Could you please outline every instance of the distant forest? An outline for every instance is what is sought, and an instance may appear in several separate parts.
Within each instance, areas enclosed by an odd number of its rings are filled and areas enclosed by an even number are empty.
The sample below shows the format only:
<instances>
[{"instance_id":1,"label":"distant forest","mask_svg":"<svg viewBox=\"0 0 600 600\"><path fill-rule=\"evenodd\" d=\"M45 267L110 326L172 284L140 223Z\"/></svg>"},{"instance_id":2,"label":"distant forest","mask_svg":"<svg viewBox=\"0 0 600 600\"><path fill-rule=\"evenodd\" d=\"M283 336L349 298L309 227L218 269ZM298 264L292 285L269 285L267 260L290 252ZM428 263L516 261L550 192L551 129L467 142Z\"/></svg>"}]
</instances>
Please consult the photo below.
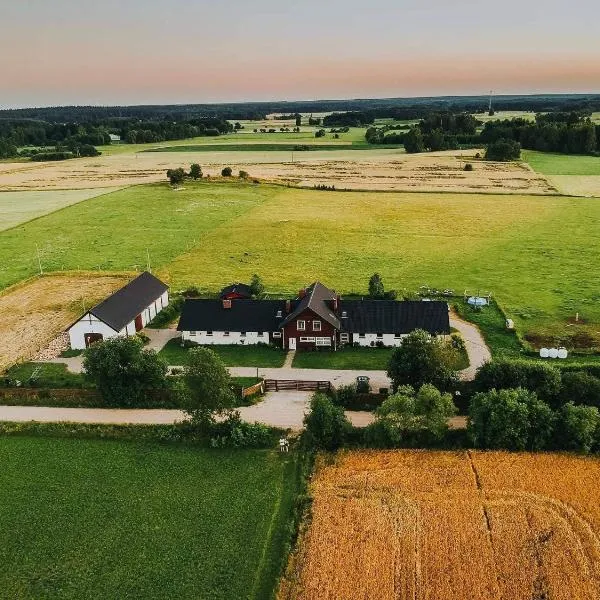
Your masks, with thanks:
<instances>
[{"instance_id":1,"label":"distant forest","mask_svg":"<svg viewBox=\"0 0 600 600\"><path fill-rule=\"evenodd\" d=\"M559 116L556 122L538 120L535 124L520 122L487 125L481 136L475 132L476 120L467 114L487 112L489 99L485 96L461 97L440 97L244 103L111 107L75 106L0 110L0 158L28 156L35 160L58 160L78 156L93 156L98 154L96 147L110 143L112 135L118 135L124 143L150 143L204 136L218 136L238 129L230 121L263 119L270 113L294 114L332 112L322 120L323 127L371 126L376 119L421 120L416 136L422 135L425 149L441 149L482 142L498 137L514 139L526 147L573 152L575 148L598 150L600 135L595 130L593 142L589 124L584 123L584 116L600 109L600 95L538 95L534 96L498 96L494 98L494 110L514 110L555 113L559 115L579 115L577 122L571 123ZM407 133L391 127L369 128L366 141L377 144L405 144ZM586 141L577 141L574 131L582 128ZM422 141L416 140L419 149Z\"/></svg>"}]
</instances>

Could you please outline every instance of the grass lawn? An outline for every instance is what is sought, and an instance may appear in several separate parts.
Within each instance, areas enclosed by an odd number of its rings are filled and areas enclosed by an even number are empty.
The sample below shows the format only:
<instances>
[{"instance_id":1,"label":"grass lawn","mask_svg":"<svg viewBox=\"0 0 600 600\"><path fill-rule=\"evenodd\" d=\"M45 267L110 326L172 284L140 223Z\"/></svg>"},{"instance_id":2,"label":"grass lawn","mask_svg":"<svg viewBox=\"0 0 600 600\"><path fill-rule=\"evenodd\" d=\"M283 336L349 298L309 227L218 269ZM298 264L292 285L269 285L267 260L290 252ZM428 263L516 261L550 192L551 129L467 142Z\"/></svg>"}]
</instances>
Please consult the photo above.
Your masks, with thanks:
<instances>
[{"instance_id":1,"label":"grass lawn","mask_svg":"<svg viewBox=\"0 0 600 600\"><path fill-rule=\"evenodd\" d=\"M0 481L0 598L53 598L70 599L127 598L162 599L206 598L229 600L235 598L270 599L286 557L290 523L297 489L294 454L283 457L272 451L222 451L114 441L17 437L0 440L0 459L3 465Z\"/></svg>"},{"instance_id":2,"label":"grass lawn","mask_svg":"<svg viewBox=\"0 0 600 600\"><path fill-rule=\"evenodd\" d=\"M21 381L24 387L53 388L67 388L90 387L86 382L83 375L74 373L68 371L65 364L53 363L46 363L26 362L14 366L9 369L6 374L8 378Z\"/></svg>"},{"instance_id":3,"label":"grass lawn","mask_svg":"<svg viewBox=\"0 0 600 600\"><path fill-rule=\"evenodd\" d=\"M229 346L211 345L206 347L218 354L227 366L236 367L281 367L285 359L285 352L280 349L265 345L255 345L241 346L233 345ZM176 366L185 365L187 356L188 349L181 347L179 339L171 339L160 352L159 355L166 360L169 365Z\"/></svg>"},{"instance_id":4,"label":"grass lawn","mask_svg":"<svg viewBox=\"0 0 600 600\"><path fill-rule=\"evenodd\" d=\"M332 192L239 183L188 183L177 193L164 184L138 186L90 200L0 233L0 288L37 272L35 243L39 244L44 268L127 270L145 265L148 244L154 271L167 280L175 291L192 285L215 292L230 281L248 281L253 273L259 273L271 294L290 294L317 278L342 293L365 293L369 276L378 270L388 288L414 291L423 285L473 293L491 291L522 333L532 332L548 338L570 335L570 321L578 311L592 335L597 335L600 318L600 282L594 274L600 261L600 201L590 198L424 193Z\"/></svg>"},{"instance_id":5,"label":"grass lawn","mask_svg":"<svg viewBox=\"0 0 600 600\"><path fill-rule=\"evenodd\" d=\"M587 176L596 175L600 176L600 157L581 155L572 155L526 150L522 150L522 160L528 163L535 171L544 175L574 175Z\"/></svg>"},{"instance_id":6,"label":"grass lawn","mask_svg":"<svg viewBox=\"0 0 600 600\"><path fill-rule=\"evenodd\" d=\"M292 366L296 368L325 369L379 370L386 370L394 348L384 348L346 347L337 351L326 351L304 352L300 351L296 353L293 361Z\"/></svg>"}]
</instances>

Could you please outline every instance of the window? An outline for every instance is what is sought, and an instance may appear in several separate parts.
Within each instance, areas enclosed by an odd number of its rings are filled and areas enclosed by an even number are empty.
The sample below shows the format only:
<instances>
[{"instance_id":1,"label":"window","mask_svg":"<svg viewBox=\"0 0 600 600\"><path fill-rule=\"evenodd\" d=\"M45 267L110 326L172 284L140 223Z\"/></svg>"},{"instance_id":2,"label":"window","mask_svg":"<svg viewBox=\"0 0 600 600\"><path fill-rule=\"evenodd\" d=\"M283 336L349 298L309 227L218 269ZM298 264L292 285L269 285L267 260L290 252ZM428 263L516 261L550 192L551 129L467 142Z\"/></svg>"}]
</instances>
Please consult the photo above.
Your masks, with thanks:
<instances>
[{"instance_id":1,"label":"window","mask_svg":"<svg viewBox=\"0 0 600 600\"><path fill-rule=\"evenodd\" d=\"M331 338L327 337L317 337L316 340L316 345L319 346L331 346Z\"/></svg>"},{"instance_id":2,"label":"window","mask_svg":"<svg viewBox=\"0 0 600 600\"><path fill-rule=\"evenodd\" d=\"M342 311L342 318L347 318L347 311Z\"/></svg>"},{"instance_id":3,"label":"window","mask_svg":"<svg viewBox=\"0 0 600 600\"><path fill-rule=\"evenodd\" d=\"M359 338L365 338L365 333L359 333Z\"/></svg>"},{"instance_id":4,"label":"window","mask_svg":"<svg viewBox=\"0 0 600 600\"><path fill-rule=\"evenodd\" d=\"M207 331L206 334L208 336L212 336L213 334L213 332L211 331Z\"/></svg>"},{"instance_id":5,"label":"window","mask_svg":"<svg viewBox=\"0 0 600 600\"><path fill-rule=\"evenodd\" d=\"M224 334L224 336L229 336L230 334L230 332L229 331L225 331Z\"/></svg>"},{"instance_id":6,"label":"window","mask_svg":"<svg viewBox=\"0 0 600 600\"><path fill-rule=\"evenodd\" d=\"M395 332L394 336L397 340L398 339L402 337L400 333L396 333Z\"/></svg>"},{"instance_id":7,"label":"window","mask_svg":"<svg viewBox=\"0 0 600 600\"><path fill-rule=\"evenodd\" d=\"M298 320L297 323L297 330L300 331L304 331L305 329L305 321L303 320Z\"/></svg>"},{"instance_id":8,"label":"window","mask_svg":"<svg viewBox=\"0 0 600 600\"><path fill-rule=\"evenodd\" d=\"M240 336L243 337L247 336L246 335L246 332L244 331L242 332L240 332Z\"/></svg>"},{"instance_id":9,"label":"window","mask_svg":"<svg viewBox=\"0 0 600 600\"><path fill-rule=\"evenodd\" d=\"M383 338L383 334L382 333L378 333L376 334L378 339L379 337L380 339Z\"/></svg>"},{"instance_id":10,"label":"window","mask_svg":"<svg viewBox=\"0 0 600 600\"><path fill-rule=\"evenodd\" d=\"M300 337L299 340L301 342L315 342L315 337Z\"/></svg>"},{"instance_id":11,"label":"window","mask_svg":"<svg viewBox=\"0 0 600 600\"><path fill-rule=\"evenodd\" d=\"M313 331L321 331L321 321L313 321Z\"/></svg>"},{"instance_id":12,"label":"window","mask_svg":"<svg viewBox=\"0 0 600 600\"><path fill-rule=\"evenodd\" d=\"M190 331L189 334L191 337L195 337L196 335L196 331Z\"/></svg>"},{"instance_id":13,"label":"window","mask_svg":"<svg viewBox=\"0 0 600 600\"><path fill-rule=\"evenodd\" d=\"M260 331L257 334L258 337L262 337L264 336L264 332Z\"/></svg>"},{"instance_id":14,"label":"window","mask_svg":"<svg viewBox=\"0 0 600 600\"><path fill-rule=\"evenodd\" d=\"M282 310L278 310L276 316L278 318L282 318Z\"/></svg>"},{"instance_id":15,"label":"window","mask_svg":"<svg viewBox=\"0 0 600 600\"><path fill-rule=\"evenodd\" d=\"M341 333L340 337L340 341L343 342L348 342L349 340L349 334L347 333Z\"/></svg>"},{"instance_id":16,"label":"window","mask_svg":"<svg viewBox=\"0 0 600 600\"><path fill-rule=\"evenodd\" d=\"M281 338L281 332L277 331L276 331L272 333L273 337L274 338Z\"/></svg>"}]
</instances>

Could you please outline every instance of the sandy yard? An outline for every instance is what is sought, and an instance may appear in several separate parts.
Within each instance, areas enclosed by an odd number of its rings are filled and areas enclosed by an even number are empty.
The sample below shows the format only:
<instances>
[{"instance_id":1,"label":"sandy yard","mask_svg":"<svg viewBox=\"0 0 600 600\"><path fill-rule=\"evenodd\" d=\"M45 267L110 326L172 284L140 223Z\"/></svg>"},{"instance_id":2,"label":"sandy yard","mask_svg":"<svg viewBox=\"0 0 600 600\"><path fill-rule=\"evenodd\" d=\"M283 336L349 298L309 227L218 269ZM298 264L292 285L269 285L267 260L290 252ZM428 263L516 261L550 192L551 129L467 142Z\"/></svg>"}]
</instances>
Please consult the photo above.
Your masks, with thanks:
<instances>
[{"instance_id":1,"label":"sandy yard","mask_svg":"<svg viewBox=\"0 0 600 600\"><path fill-rule=\"evenodd\" d=\"M46 276L30 280L7 289L0 296L0 313L2 317L0 324L0 373L16 361L29 359L45 346L62 330L83 313L83 301L88 309L126 283L128 277L115 275L108 276L88 274Z\"/></svg>"},{"instance_id":2,"label":"sandy yard","mask_svg":"<svg viewBox=\"0 0 600 600\"><path fill-rule=\"evenodd\" d=\"M554 187L541 175L535 173L527 165L520 163L490 163L474 159L475 150L408 155L399 149L351 150L326 151L312 150L305 152L264 151L141 152L136 154L121 154L48 163L0 163L0 190L19 190L102 188L165 181L167 169L182 166L186 167L195 162L201 164L205 175L218 176L223 166L231 166L235 172L242 170L249 172L251 177L310 187L317 185L334 185L339 189L362 189L369 190L474 192L550 194L555 193ZM464 172L465 162L473 162L473 172Z\"/></svg>"}]
</instances>

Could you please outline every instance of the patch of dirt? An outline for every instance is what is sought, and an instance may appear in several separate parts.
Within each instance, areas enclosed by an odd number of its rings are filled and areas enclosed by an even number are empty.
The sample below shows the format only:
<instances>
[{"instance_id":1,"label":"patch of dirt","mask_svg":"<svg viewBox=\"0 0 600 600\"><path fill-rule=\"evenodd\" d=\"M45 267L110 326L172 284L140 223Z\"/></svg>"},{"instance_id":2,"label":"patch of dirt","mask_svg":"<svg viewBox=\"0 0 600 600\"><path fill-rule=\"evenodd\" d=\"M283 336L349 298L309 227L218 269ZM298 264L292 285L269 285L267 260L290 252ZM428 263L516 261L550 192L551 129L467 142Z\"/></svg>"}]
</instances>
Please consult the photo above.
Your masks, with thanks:
<instances>
[{"instance_id":1,"label":"patch of dirt","mask_svg":"<svg viewBox=\"0 0 600 600\"><path fill-rule=\"evenodd\" d=\"M0 346L0 373L16 362L30 359L43 349L47 348L51 341L84 312L84 305L87 310L130 280L127 276L83 274L63 274L39 277L9 288L0 295L0 338L2 342Z\"/></svg>"}]
</instances>

